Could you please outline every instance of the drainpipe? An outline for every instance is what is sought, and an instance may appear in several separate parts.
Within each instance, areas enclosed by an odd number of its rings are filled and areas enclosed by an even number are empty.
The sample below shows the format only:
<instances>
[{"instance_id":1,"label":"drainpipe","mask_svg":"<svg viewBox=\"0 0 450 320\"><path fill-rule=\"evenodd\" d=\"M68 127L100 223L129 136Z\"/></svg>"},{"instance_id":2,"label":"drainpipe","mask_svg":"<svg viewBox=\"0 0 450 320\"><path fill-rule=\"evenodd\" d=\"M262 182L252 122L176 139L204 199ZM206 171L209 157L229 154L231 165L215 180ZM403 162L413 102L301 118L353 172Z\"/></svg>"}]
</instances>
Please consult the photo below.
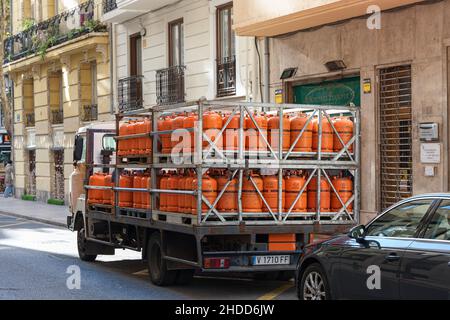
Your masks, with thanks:
<instances>
[{"instance_id":1,"label":"drainpipe","mask_svg":"<svg viewBox=\"0 0 450 320\"><path fill-rule=\"evenodd\" d=\"M263 81L264 85L263 98L263 102L265 103L269 103L270 101L270 59L269 42L269 38L265 36L264 41L264 58Z\"/></svg>"},{"instance_id":2,"label":"drainpipe","mask_svg":"<svg viewBox=\"0 0 450 320\"><path fill-rule=\"evenodd\" d=\"M114 74L115 66L115 58L114 60L115 54L114 37L114 33L115 29L114 24L111 24L109 35L109 52L110 80L110 110L111 114L115 114L115 109L114 104L115 98L114 94L115 90L114 91L115 85L115 72Z\"/></svg>"}]
</instances>

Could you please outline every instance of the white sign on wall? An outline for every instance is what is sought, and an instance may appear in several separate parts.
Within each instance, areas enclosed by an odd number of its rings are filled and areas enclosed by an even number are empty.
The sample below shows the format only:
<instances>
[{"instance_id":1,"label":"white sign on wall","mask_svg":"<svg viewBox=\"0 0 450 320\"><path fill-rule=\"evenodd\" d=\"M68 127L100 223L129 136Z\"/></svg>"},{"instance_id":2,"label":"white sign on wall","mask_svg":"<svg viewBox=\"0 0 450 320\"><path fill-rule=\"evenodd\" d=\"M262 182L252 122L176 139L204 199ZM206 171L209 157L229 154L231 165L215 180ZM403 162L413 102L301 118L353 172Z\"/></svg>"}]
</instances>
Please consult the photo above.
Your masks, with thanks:
<instances>
[{"instance_id":1,"label":"white sign on wall","mask_svg":"<svg viewBox=\"0 0 450 320\"><path fill-rule=\"evenodd\" d=\"M439 164L441 161L441 145L438 143L425 143L421 144L421 162L425 164Z\"/></svg>"}]
</instances>

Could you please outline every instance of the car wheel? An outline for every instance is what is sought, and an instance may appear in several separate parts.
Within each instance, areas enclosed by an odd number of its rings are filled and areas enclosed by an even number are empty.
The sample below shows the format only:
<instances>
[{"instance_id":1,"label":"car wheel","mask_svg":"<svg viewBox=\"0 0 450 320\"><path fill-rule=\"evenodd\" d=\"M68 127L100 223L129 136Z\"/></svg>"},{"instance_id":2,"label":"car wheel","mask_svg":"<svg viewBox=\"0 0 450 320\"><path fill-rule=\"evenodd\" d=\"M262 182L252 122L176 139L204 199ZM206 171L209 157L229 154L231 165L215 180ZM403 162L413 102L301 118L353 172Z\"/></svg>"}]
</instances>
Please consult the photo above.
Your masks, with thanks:
<instances>
[{"instance_id":1,"label":"car wheel","mask_svg":"<svg viewBox=\"0 0 450 320\"><path fill-rule=\"evenodd\" d=\"M148 269L149 273L152 283L158 286L168 286L174 284L177 275L177 271L167 269L167 263L163 258L160 234L159 232L156 232L151 235L147 248L148 252L147 256L148 258Z\"/></svg>"},{"instance_id":2,"label":"car wheel","mask_svg":"<svg viewBox=\"0 0 450 320\"><path fill-rule=\"evenodd\" d=\"M301 280L298 285L298 296L300 300L330 300L331 298L328 281L322 267L317 262L308 266L302 275Z\"/></svg>"},{"instance_id":3,"label":"car wheel","mask_svg":"<svg viewBox=\"0 0 450 320\"><path fill-rule=\"evenodd\" d=\"M84 228L82 228L78 231L77 236L77 244L79 257L82 261L91 262L95 261L97 257L97 255L87 254L87 248L89 244L90 243L86 240Z\"/></svg>"}]
</instances>

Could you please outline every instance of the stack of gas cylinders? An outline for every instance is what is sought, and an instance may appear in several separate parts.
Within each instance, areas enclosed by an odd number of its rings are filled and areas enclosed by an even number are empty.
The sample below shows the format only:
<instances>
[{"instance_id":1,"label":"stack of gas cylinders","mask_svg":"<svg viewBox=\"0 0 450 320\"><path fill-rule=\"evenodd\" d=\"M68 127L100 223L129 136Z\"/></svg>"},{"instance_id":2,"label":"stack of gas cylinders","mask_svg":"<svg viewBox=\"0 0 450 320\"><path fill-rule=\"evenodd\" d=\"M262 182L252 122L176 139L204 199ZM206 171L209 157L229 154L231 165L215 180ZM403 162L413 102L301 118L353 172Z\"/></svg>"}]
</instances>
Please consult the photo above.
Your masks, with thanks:
<instances>
[{"instance_id":1,"label":"stack of gas cylinders","mask_svg":"<svg viewBox=\"0 0 450 320\"><path fill-rule=\"evenodd\" d=\"M291 115L283 115L282 151L288 151L294 145L293 152L317 152L319 147L319 121L317 117L310 121L304 131L303 135L298 140L298 136L308 121L309 116L303 112ZM279 151L280 135L280 117L258 112L254 112L251 117L247 114L244 119L245 141L245 150L250 151L267 151L268 147L262 136L264 135L271 148L275 151ZM239 149L240 114L233 115L214 111L206 111L203 116L203 130L210 140L214 142L219 149L229 151L235 151ZM191 152L195 150L195 142L193 129L199 117L193 113L183 113L176 115L160 118L158 122L158 130L168 132L179 129L188 129L190 133L179 134L179 136L173 136L169 133L161 134L161 153L170 154L175 146L181 146L184 152ZM348 117L334 117L332 121L341 139L335 133L327 117L322 117L322 137L321 148L322 152L339 152L344 146L341 141L346 144L353 138L354 122ZM202 148L210 148L209 143L204 139ZM226 129L219 138L219 133L226 124ZM353 145L349 147L349 151L353 153Z\"/></svg>"},{"instance_id":2,"label":"stack of gas cylinders","mask_svg":"<svg viewBox=\"0 0 450 320\"><path fill-rule=\"evenodd\" d=\"M272 212L278 212L278 200L279 180L277 175L271 176L262 176L251 171L242 181L242 208L244 213L256 213L269 212L268 206ZM288 212L292 206L292 213L317 212L317 177L313 178L306 188L304 187L309 177L301 171L292 170L285 174L282 181L282 212ZM216 209L223 213L238 213L238 195L239 183L237 178L233 178L230 172L226 170L212 170L204 174L202 181L202 194L213 206L222 190L224 195L217 201ZM158 187L162 190L171 190L194 191L198 189L198 183L197 176L193 170L173 170L162 173ZM190 214L197 214L197 198L193 195L189 195L173 193L161 193L159 207L160 211L167 212ZM338 212L343 206L327 181L323 176L320 183L321 197L321 212ZM345 205L353 195L353 182L351 178L340 175L332 178L332 183L342 200ZM209 212L209 206L202 202L202 212ZM295 202L297 196L302 189L305 189L301 197ZM267 205L266 205L256 189L261 192ZM351 204L347 210L352 211Z\"/></svg>"},{"instance_id":3,"label":"stack of gas cylinders","mask_svg":"<svg viewBox=\"0 0 450 320\"><path fill-rule=\"evenodd\" d=\"M143 137L127 139L120 140L118 144L118 156L141 156L150 155L152 151L152 140L150 136L146 137ZM119 130L119 137L128 136L142 134L150 134L152 131L152 126L151 122L149 118L144 118L143 120L135 121L135 120L124 122L120 125Z\"/></svg>"},{"instance_id":4,"label":"stack of gas cylinders","mask_svg":"<svg viewBox=\"0 0 450 320\"><path fill-rule=\"evenodd\" d=\"M119 204L118 202L119 207L141 209L151 209L151 197L150 193L134 191L119 191ZM142 189L149 189L151 185L150 175L141 171L131 172L125 171L120 175L119 182L119 188ZM97 190L93 189L88 191L88 203L92 205L100 204L107 205L114 205L114 192L111 190ZM111 174L99 173L94 173L89 180L89 186L106 187L114 187L114 182Z\"/></svg>"}]
</instances>

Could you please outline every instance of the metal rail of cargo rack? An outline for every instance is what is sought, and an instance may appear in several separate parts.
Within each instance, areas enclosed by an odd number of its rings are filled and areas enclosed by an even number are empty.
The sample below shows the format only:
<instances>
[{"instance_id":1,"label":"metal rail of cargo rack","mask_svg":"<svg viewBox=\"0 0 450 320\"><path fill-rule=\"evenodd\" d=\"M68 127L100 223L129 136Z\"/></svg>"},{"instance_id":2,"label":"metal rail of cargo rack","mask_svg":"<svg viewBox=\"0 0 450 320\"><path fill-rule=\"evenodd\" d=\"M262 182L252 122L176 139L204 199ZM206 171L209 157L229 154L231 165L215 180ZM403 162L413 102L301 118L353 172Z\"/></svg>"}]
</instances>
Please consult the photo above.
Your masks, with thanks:
<instances>
[{"instance_id":1,"label":"metal rail of cargo rack","mask_svg":"<svg viewBox=\"0 0 450 320\"><path fill-rule=\"evenodd\" d=\"M118 220L130 222L136 219L147 222L176 224L201 227L206 226L271 226L275 225L288 227L303 226L335 227L352 225L359 222L360 202L360 108L351 106L329 106L243 102L206 101L201 100L166 106L155 106L151 108L116 114L116 128L119 133L120 120L149 117L152 122L152 133L115 137L117 141L150 136L153 140L153 150L150 161L131 163L123 162L124 157L117 156L116 164L109 166L115 169L114 174L115 188L85 186L89 189L113 190L115 194L115 202L113 214ZM175 131L158 131L158 119L163 115L182 114L189 112L199 115L194 131L195 149L194 153L183 153L176 155L158 153L158 145L163 134L170 134ZM308 114L307 122L287 152L281 147L274 150L253 115L253 111L272 113L279 116L279 132L283 132L283 119L282 115L301 112ZM240 126L238 134L238 149L233 151L223 150L203 132L203 112L212 110L229 112L228 121L224 121L223 127L217 135L215 141L220 140L233 117L240 116ZM325 178L342 206L338 212L321 212L321 188L318 182L316 212L292 212L296 204L305 192L310 181L315 177L320 181ZM178 190L161 190L157 184L157 177L161 170L173 170L176 169L194 169L197 177L197 190L192 191ZM251 176L246 175L249 171L258 169L271 170L278 173L278 210L272 210ZM282 211L282 189L283 173L287 170L306 170L310 173L306 183L290 207ZM182 213L159 211L157 204L162 193L192 195L196 197L197 215ZM218 193L217 199L212 204L202 195L203 174L213 168L228 169L231 173L227 184ZM120 172L125 169L149 169L151 173L151 189L119 188ZM268 212L254 213L247 213L243 211L241 198L243 179L250 179ZM151 194L152 210L139 210L119 207L118 195L120 191L131 191ZM345 170L353 174L354 186L353 195L345 204L333 185L329 172L334 170ZM304 134L307 127L316 116L318 120L318 152L293 152L294 147ZM234 178L238 178L238 212L219 212L217 204ZM250 119L268 150L258 151L247 151L245 147L244 121L246 116ZM339 152L322 153L322 138L323 134L322 121L325 117L343 146ZM331 118L334 115L346 115L352 118L354 124L353 137L346 145L339 136ZM278 134L278 146L283 146L283 134ZM202 212L203 203L208 207L207 212ZM124 216L122 212L131 212L131 216ZM353 144L353 153L349 150ZM352 204L354 210L348 210ZM207 142L207 148L202 147Z\"/></svg>"}]
</instances>

